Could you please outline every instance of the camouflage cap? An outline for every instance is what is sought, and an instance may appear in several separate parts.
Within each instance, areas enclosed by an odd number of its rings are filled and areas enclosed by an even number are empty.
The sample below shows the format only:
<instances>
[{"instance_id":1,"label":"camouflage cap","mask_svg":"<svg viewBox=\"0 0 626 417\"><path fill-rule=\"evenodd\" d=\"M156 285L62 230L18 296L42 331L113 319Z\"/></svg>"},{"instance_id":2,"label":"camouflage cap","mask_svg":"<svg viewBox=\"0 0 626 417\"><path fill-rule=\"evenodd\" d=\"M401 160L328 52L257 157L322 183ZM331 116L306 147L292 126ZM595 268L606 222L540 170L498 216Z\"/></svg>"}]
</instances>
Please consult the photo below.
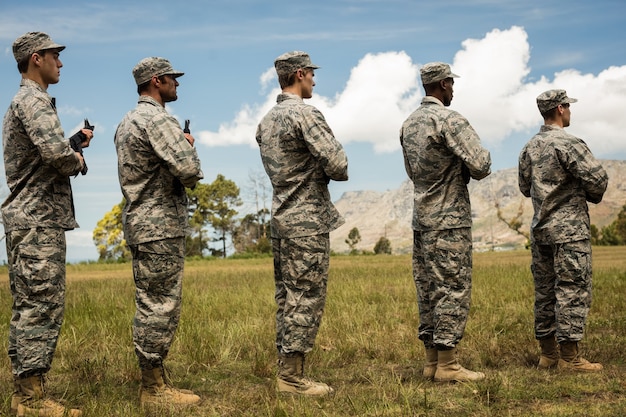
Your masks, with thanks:
<instances>
[{"instance_id":1,"label":"camouflage cap","mask_svg":"<svg viewBox=\"0 0 626 417\"><path fill-rule=\"evenodd\" d=\"M18 63L25 58L30 56L34 53L40 51L54 49L61 51L66 48L64 46L53 42L48 34L41 32L28 32L14 40L12 47L13 53L15 58Z\"/></svg>"},{"instance_id":2,"label":"camouflage cap","mask_svg":"<svg viewBox=\"0 0 626 417\"><path fill-rule=\"evenodd\" d=\"M449 65L445 63L441 62L433 62L431 63L424 64L420 70L421 78L423 85L427 85L448 78L458 78L459 76L452 73Z\"/></svg>"},{"instance_id":3,"label":"camouflage cap","mask_svg":"<svg viewBox=\"0 0 626 417\"><path fill-rule=\"evenodd\" d=\"M281 55L275 59L274 65L278 75L288 75L293 73L300 69L306 68L317 69L321 67L313 65L308 54L301 51L292 51Z\"/></svg>"},{"instance_id":4,"label":"camouflage cap","mask_svg":"<svg viewBox=\"0 0 626 417\"><path fill-rule=\"evenodd\" d=\"M578 101L577 99L567 97L566 91L561 89L552 89L554 90L549 90L542 93L536 98L538 108L541 113L543 113L556 107L561 104L570 103L574 103Z\"/></svg>"},{"instance_id":5,"label":"camouflage cap","mask_svg":"<svg viewBox=\"0 0 626 417\"><path fill-rule=\"evenodd\" d=\"M154 76L171 75L176 78L182 76L184 73L173 69L172 65L167 59L159 57L149 57L141 60L133 69L133 76L138 86L147 82Z\"/></svg>"}]
</instances>

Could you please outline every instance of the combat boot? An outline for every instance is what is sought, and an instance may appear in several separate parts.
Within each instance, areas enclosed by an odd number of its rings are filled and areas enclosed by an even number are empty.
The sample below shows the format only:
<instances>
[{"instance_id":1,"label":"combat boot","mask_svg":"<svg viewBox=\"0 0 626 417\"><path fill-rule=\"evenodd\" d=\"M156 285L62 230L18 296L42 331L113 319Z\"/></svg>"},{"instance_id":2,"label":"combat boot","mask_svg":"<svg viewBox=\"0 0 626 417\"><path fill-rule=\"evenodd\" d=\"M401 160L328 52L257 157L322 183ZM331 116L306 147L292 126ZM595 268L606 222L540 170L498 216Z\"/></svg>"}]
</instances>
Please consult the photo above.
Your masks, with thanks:
<instances>
[{"instance_id":1,"label":"combat boot","mask_svg":"<svg viewBox=\"0 0 626 417\"><path fill-rule=\"evenodd\" d=\"M478 381L485 378L485 374L481 372L476 372L466 369L458 363L456 356L456 348L448 350L438 350L438 361L436 371L434 378L435 382L457 382Z\"/></svg>"},{"instance_id":2,"label":"combat boot","mask_svg":"<svg viewBox=\"0 0 626 417\"><path fill-rule=\"evenodd\" d=\"M63 417L67 416L74 417L80 417L83 413L77 409L70 409L65 407L56 401L45 396L43 375L36 375L30 377L22 378L18 378L15 383L18 394L19 401L16 405L15 414L19 417L26 417L30 416L37 417ZM13 409L13 398L11 406Z\"/></svg>"},{"instance_id":3,"label":"combat boot","mask_svg":"<svg viewBox=\"0 0 626 417\"><path fill-rule=\"evenodd\" d=\"M424 378L431 380L434 378L437 368L438 360L438 352L436 348L426 348L426 359L423 370L423 374Z\"/></svg>"},{"instance_id":4,"label":"combat boot","mask_svg":"<svg viewBox=\"0 0 626 417\"><path fill-rule=\"evenodd\" d=\"M539 340L540 347L541 349L541 353L538 365L538 369L548 369L553 368L557 366L559 361L559 357L558 344L554 335Z\"/></svg>"},{"instance_id":5,"label":"combat boot","mask_svg":"<svg viewBox=\"0 0 626 417\"><path fill-rule=\"evenodd\" d=\"M335 391L326 384L321 382L315 382L304 376L304 353L297 352L292 354L286 355L279 354L278 365L277 388L279 392L298 394L308 396L321 396L331 394Z\"/></svg>"},{"instance_id":6,"label":"combat boot","mask_svg":"<svg viewBox=\"0 0 626 417\"><path fill-rule=\"evenodd\" d=\"M602 364L598 363L592 363L580 356L578 349L578 342L560 342L561 358L558 363L558 368L564 370L572 370L582 372L597 372L602 370L603 368Z\"/></svg>"},{"instance_id":7,"label":"combat boot","mask_svg":"<svg viewBox=\"0 0 626 417\"><path fill-rule=\"evenodd\" d=\"M162 366L147 370L147 369L142 370L142 380L140 390L140 404L142 407L147 406L186 406L195 404L200 401L200 397L189 390L179 389L174 388L166 377L164 368Z\"/></svg>"}]
</instances>

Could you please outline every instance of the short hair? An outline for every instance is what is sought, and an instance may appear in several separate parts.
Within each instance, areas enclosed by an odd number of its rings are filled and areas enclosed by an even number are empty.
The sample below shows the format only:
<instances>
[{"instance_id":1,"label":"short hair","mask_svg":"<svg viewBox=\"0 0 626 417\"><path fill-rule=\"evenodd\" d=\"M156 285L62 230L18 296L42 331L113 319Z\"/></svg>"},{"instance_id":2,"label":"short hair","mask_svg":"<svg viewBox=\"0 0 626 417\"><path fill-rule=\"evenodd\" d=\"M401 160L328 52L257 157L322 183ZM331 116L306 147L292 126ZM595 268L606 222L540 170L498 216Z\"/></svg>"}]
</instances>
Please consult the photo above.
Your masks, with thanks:
<instances>
[{"instance_id":1,"label":"short hair","mask_svg":"<svg viewBox=\"0 0 626 417\"><path fill-rule=\"evenodd\" d=\"M552 119L555 117L558 107L558 106L543 112L540 112L542 117L545 119L543 120Z\"/></svg>"},{"instance_id":2,"label":"short hair","mask_svg":"<svg viewBox=\"0 0 626 417\"><path fill-rule=\"evenodd\" d=\"M278 76L279 86L280 84L281 89L283 89L292 85L295 83L296 75L297 71L294 72L290 74L282 74ZM301 68L298 70L302 70L304 75L309 74L307 73L313 70L310 68Z\"/></svg>"},{"instance_id":3,"label":"short hair","mask_svg":"<svg viewBox=\"0 0 626 417\"><path fill-rule=\"evenodd\" d=\"M444 79L432 82L433 83L423 84L424 91L425 89L426 94L430 94L439 89L439 88L441 81L448 82L449 80L453 80L452 76Z\"/></svg>"},{"instance_id":4,"label":"short hair","mask_svg":"<svg viewBox=\"0 0 626 417\"><path fill-rule=\"evenodd\" d=\"M140 95L147 90L150 84L152 78L149 79L151 80L145 81L147 82L140 84L142 85L137 86L137 93ZM167 74L159 76L158 77L158 78L162 83Z\"/></svg>"},{"instance_id":5,"label":"short hair","mask_svg":"<svg viewBox=\"0 0 626 417\"><path fill-rule=\"evenodd\" d=\"M48 50L41 50L33 53L21 59L17 64L18 71L22 74L26 73L28 71L29 65L31 59L33 54L35 53L41 56L44 56L47 51Z\"/></svg>"}]
</instances>

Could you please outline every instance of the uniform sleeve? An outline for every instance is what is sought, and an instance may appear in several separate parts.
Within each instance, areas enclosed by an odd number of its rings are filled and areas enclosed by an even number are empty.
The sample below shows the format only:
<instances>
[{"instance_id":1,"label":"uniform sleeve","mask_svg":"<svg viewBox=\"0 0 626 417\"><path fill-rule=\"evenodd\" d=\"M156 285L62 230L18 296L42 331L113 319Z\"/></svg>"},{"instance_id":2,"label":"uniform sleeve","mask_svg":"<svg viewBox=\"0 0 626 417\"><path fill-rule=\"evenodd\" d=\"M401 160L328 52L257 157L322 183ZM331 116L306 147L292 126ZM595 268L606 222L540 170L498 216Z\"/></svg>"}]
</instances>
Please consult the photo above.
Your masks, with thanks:
<instances>
[{"instance_id":1,"label":"uniform sleeve","mask_svg":"<svg viewBox=\"0 0 626 417\"><path fill-rule=\"evenodd\" d=\"M526 146L520 154L518 162L518 185L521 193L526 197L530 197L531 179L531 166L528 158Z\"/></svg>"},{"instance_id":2,"label":"uniform sleeve","mask_svg":"<svg viewBox=\"0 0 626 417\"><path fill-rule=\"evenodd\" d=\"M324 117L320 111L311 106L307 106L308 110L304 115L302 128L304 139L310 152L319 162L324 172L328 178L337 181L344 181L348 180L348 164L347 157L341 144L335 139L333 134Z\"/></svg>"},{"instance_id":3,"label":"uniform sleeve","mask_svg":"<svg viewBox=\"0 0 626 417\"><path fill-rule=\"evenodd\" d=\"M481 146L480 139L478 135L466 119L457 112L452 112L446 121L447 128L445 134L446 141L451 151L461 159L469 171L471 177L477 180L483 179L491 173L491 160L489 151Z\"/></svg>"},{"instance_id":4,"label":"uniform sleeve","mask_svg":"<svg viewBox=\"0 0 626 417\"><path fill-rule=\"evenodd\" d=\"M403 153L403 158L404 162L405 170L408 176L412 181L413 179L413 174L409 159L408 157L406 148L404 142L404 128L401 128L400 133L400 142Z\"/></svg>"},{"instance_id":5,"label":"uniform sleeve","mask_svg":"<svg viewBox=\"0 0 626 417\"><path fill-rule=\"evenodd\" d=\"M152 131L149 137L152 143L152 147L159 158L163 160L171 174L178 178L185 187L191 188L200 180L204 177L200 166L200 162L195 148L191 146L184 136L183 132L179 125L174 118L164 113L156 116L150 126Z\"/></svg>"},{"instance_id":6,"label":"uniform sleeve","mask_svg":"<svg viewBox=\"0 0 626 417\"><path fill-rule=\"evenodd\" d=\"M584 141L577 138L571 145L567 147L567 150L559 151L558 154L559 159L566 170L581 181L582 188L585 192L587 201L598 204L601 201L608 184L608 176L601 164L597 161Z\"/></svg>"},{"instance_id":7,"label":"uniform sleeve","mask_svg":"<svg viewBox=\"0 0 626 417\"><path fill-rule=\"evenodd\" d=\"M69 145L69 141L64 138L64 133L57 115L51 104L40 98L35 98L36 101L31 103L25 103L17 109L21 113L18 118L22 121L26 132L36 146L44 164L52 166L63 176L70 176L78 174L81 169L81 164L79 159ZM32 111L32 115L27 115L23 113L26 111Z\"/></svg>"}]
</instances>

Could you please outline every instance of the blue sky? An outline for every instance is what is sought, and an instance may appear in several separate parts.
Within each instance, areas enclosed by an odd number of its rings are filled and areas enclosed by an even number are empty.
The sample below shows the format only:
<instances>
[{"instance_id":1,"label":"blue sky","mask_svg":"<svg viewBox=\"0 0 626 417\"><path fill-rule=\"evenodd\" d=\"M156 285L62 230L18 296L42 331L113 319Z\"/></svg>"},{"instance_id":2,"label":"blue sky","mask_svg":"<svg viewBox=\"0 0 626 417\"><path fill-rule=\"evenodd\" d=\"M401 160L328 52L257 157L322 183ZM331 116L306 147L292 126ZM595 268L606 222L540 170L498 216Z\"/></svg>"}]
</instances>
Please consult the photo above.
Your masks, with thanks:
<instances>
[{"instance_id":1,"label":"blue sky","mask_svg":"<svg viewBox=\"0 0 626 417\"><path fill-rule=\"evenodd\" d=\"M402 121L419 105L423 92L419 83L419 66L430 61L448 61L459 77L451 107L468 117L492 155L493 171L516 166L518 152L542 123L533 99L549 88L563 88L580 102L573 106L570 132L583 138L599 158L622 159L626 156L626 117L626 4L621 0L550 2L530 0L444 0L428 2L404 0L262 1L243 0L166 2L162 1L40 1L16 2L0 0L0 110L4 113L21 80L10 48L15 38L28 31L46 31L57 42L68 46L62 53L61 82L48 90L57 99L61 121L67 136L77 130L85 116L96 126L95 137L85 154L89 167L88 176L73 179L77 219L82 228L68 233L68 259L73 261L98 258L90 236L98 220L121 200L117 176L113 133L122 116L136 105L137 93L130 70L142 57L163 56L186 75L180 78L179 99L167 109L181 120L189 118L207 182L213 181L219 172L246 190L251 176L264 175L254 137L255 124L275 101L277 83L273 70L273 58L289 50L305 50L318 66L314 97L308 102L319 107L348 153L350 181L332 184L331 193L336 200L346 191L395 189L406 179L397 135ZM7 192L3 175L0 181L1 199Z\"/></svg>"}]
</instances>

